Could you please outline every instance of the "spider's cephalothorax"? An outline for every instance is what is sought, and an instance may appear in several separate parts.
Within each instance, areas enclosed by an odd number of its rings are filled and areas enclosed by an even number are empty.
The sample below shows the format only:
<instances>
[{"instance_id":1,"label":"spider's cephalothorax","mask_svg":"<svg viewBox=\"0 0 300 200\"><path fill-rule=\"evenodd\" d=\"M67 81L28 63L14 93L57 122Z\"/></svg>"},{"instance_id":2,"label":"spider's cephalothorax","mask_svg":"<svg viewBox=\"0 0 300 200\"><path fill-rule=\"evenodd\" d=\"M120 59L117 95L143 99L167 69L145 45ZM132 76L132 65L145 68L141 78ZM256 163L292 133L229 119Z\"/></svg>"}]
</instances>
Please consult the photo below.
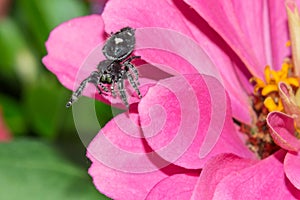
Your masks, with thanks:
<instances>
[{"instance_id":1,"label":"spider's cephalothorax","mask_svg":"<svg viewBox=\"0 0 300 200\"><path fill-rule=\"evenodd\" d=\"M113 97L116 97L115 87L127 108L129 106L125 89L123 81L127 79L138 95L140 99L142 97L138 88L138 72L134 65L131 62L133 59L140 58L140 56L130 56L134 49L135 45L135 30L129 27L126 27L111 35L102 48L102 52L107 59L100 62L97 67L97 71L93 71L87 78L83 80L76 91L72 95L69 101L66 105L66 107L70 107L81 95L87 83L91 83L94 84L99 93L102 94L102 91L108 92L110 90ZM110 88L106 87L110 85Z\"/></svg>"}]
</instances>

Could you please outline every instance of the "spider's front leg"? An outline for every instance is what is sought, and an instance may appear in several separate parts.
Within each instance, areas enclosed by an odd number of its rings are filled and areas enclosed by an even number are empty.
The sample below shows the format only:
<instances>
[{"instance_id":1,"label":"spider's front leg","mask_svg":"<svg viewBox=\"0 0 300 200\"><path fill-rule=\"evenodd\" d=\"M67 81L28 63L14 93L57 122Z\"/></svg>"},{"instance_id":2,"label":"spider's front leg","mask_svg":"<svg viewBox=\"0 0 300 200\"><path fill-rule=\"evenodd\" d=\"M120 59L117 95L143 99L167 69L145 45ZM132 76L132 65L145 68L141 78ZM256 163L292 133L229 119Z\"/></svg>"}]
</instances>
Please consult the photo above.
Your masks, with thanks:
<instances>
[{"instance_id":1,"label":"spider's front leg","mask_svg":"<svg viewBox=\"0 0 300 200\"><path fill-rule=\"evenodd\" d=\"M141 96L139 89L138 88L139 83L137 77L135 80L134 78L128 69L127 71L126 69L126 75L128 78L129 82L136 92L138 94L139 98L142 98L142 94ZM125 68L129 69L133 69L132 68L136 70L136 74L137 72L137 71L135 67L130 63L126 63L125 61L124 66L125 64ZM137 74L136 76L138 76Z\"/></svg>"},{"instance_id":2,"label":"spider's front leg","mask_svg":"<svg viewBox=\"0 0 300 200\"><path fill-rule=\"evenodd\" d=\"M136 68L131 62L133 60L139 58L141 58L141 56L133 56L131 57L125 61L123 65L125 66L133 72L135 76L135 80L137 81L137 85L139 85L138 78L139 78L139 74L137 69Z\"/></svg>"},{"instance_id":3,"label":"spider's front leg","mask_svg":"<svg viewBox=\"0 0 300 200\"><path fill-rule=\"evenodd\" d=\"M81 96L83 91L85 88L87 83L93 83L100 94L102 93L102 92L98 85L101 74L97 71L93 71L90 75L90 76L83 80L80 84L76 91L74 92L73 93L70 99L66 105L67 108L71 106L73 103L77 101L80 96Z\"/></svg>"}]
</instances>

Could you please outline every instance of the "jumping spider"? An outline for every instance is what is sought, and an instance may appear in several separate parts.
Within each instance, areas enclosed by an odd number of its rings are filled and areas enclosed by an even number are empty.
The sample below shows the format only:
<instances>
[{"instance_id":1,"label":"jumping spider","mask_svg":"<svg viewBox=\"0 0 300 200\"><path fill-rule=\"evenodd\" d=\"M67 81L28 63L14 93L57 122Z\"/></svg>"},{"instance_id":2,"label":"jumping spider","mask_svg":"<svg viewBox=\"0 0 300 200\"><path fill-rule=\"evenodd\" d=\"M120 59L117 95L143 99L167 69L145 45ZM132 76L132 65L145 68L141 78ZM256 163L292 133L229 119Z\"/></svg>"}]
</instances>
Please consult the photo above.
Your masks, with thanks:
<instances>
[{"instance_id":1,"label":"jumping spider","mask_svg":"<svg viewBox=\"0 0 300 200\"><path fill-rule=\"evenodd\" d=\"M110 86L110 91L113 97L116 97L115 88L117 84L118 91L121 98L124 104L128 107L129 106L126 93L124 86L124 80L128 79L129 82L136 92L140 98L142 97L138 88L139 83L138 80L138 72L134 65L130 62L133 60L141 56L133 56L129 57L133 51L135 46L135 29L128 27L124 27L120 31L111 34L111 35L105 43L102 49L102 53L103 53L106 59L100 62L97 67L97 71L93 71L87 78L83 80L76 91L72 95L69 101L66 105L66 107L70 107L81 95L88 82L94 84L99 93L102 94L102 91L109 92L108 85Z\"/></svg>"}]
</instances>

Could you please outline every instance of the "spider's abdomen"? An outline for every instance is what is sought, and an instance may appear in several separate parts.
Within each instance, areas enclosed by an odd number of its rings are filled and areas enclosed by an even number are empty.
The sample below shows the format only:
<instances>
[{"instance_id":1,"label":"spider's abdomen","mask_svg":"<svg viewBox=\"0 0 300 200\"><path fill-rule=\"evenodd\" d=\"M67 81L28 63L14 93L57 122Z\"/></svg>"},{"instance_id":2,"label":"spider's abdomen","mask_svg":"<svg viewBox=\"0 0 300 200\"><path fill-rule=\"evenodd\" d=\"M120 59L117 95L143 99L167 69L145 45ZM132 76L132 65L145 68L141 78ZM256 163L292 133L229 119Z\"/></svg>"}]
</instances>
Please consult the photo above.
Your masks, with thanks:
<instances>
[{"instance_id":1,"label":"spider's abdomen","mask_svg":"<svg viewBox=\"0 0 300 200\"><path fill-rule=\"evenodd\" d=\"M103 53L105 57L109 60L116 60L121 61L123 60L131 54L134 49L135 45L135 37L134 32L135 30L129 27L127 27L122 29L118 32L112 35L106 42L102 50Z\"/></svg>"}]
</instances>

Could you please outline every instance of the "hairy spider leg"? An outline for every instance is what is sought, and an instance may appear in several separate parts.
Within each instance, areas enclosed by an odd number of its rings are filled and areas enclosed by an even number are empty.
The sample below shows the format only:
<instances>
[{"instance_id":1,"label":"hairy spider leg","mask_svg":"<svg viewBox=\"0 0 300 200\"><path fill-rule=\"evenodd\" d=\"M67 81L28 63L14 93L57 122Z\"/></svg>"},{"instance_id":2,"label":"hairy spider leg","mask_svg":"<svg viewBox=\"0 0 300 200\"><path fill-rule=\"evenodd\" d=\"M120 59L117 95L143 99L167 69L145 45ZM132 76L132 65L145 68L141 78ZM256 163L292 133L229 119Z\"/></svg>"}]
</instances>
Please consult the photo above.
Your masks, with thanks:
<instances>
[{"instance_id":1,"label":"hairy spider leg","mask_svg":"<svg viewBox=\"0 0 300 200\"><path fill-rule=\"evenodd\" d=\"M122 77L123 78L119 78L117 82L118 89L120 94L120 96L122 100L128 109L129 105L128 102L127 97L124 86L124 78Z\"/></svg>"},{"instance_id":2,"label":"hairy spider leg","mask_svg":"<svg viewBox=\"0 0 300 200\"><path fill-rule=\"evenodd\" d=\"M131 57L127 60L124 62L124 65L130 69L134 74L135 76L135 80L137 81L137 85L139 85L138 78L139 78L139 74L137 69L136 68L131 62L133 60L139 58L141 58L141 56L133 56Z\"/></svg>"},{"instance_id":3,"label":"hairy spider leg","mask_svg":"<svg viewBox=\"0 0 300 200\"><path fill-rule=\"evenodd\" d=\"M87 83L91 83L94 84L100 95L102 92L98 86L98 84L100 76L99 72L95 71L93 71L88 78L87 78L82 81L77 89L72 95L70 99L66 105L67 108L71 106L73 103L77 101L80 96L81 96L83 91L85 88Z\"/></svg>"},{"instance_id":4,"label":"hairy spider leg","mask_svg":"<svg viewBox=\"0 0 300 200\"><path fill-rule=\"evenodd\" d=\"M135 82L133 77L131 73L128 71L126 75L127 75L129 82L131 85L135 90L139 97L140 98L142 98L142 95L141 95L139 90L138 87L137 83Z\"/></svg>"}]
</instances>

